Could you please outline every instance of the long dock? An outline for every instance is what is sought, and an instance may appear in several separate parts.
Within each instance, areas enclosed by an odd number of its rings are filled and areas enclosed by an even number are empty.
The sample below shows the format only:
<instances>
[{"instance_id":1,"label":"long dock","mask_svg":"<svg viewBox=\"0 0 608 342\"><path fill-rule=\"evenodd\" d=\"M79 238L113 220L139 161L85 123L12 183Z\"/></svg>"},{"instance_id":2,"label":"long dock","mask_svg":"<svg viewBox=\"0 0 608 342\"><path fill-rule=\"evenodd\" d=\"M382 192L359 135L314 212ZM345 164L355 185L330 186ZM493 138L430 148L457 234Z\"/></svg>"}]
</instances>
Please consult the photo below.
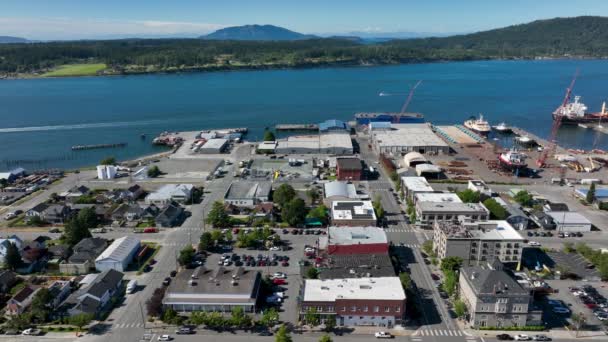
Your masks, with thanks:
<instances>
[{"instance_id":1,"label":"long dock","mask_svg":"<svg viewBox=\"0 0 608 342\"><path fill-rule=\"evenodd\" d=\"M319 127L317 124L279 124L274 127L278 131L318 131Z\"/></svg>"},{"instance_id":2,"label":"long dock","mask_svg":"<svg viewBox=\"0 0 608 342\"><path fill-rule=\"evenodd\" d=\"M107 148L119 148L126 147L128 143L113 143L109 144L104 144L84 145L75 145L70 148L75 151L82 150L98 149Z\"/></svg>"}]
</instances>

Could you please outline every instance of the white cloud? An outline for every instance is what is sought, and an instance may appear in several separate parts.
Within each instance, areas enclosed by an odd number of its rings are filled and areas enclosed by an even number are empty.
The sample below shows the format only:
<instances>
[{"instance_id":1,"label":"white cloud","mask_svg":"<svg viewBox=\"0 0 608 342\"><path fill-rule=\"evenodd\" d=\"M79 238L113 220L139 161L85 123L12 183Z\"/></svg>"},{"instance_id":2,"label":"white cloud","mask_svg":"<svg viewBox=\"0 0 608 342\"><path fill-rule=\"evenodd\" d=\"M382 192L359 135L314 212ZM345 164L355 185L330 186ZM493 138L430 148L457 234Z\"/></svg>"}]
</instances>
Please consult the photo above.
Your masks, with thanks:
<instances>
[{"instance_id":1,"label":"white cloud","mask_svg":"<svg viewBox=\"0 0 608 342\"><path fill-rule=\"evenodd\" d=\"M172 36L196 36L217 30L227 26L213 23L187 22L157 21L149 20L117 20L95 19L49 18L14 18L0 17L1 34L39 40L84 39L102 38Z\"/></svg>"}]
</instances>

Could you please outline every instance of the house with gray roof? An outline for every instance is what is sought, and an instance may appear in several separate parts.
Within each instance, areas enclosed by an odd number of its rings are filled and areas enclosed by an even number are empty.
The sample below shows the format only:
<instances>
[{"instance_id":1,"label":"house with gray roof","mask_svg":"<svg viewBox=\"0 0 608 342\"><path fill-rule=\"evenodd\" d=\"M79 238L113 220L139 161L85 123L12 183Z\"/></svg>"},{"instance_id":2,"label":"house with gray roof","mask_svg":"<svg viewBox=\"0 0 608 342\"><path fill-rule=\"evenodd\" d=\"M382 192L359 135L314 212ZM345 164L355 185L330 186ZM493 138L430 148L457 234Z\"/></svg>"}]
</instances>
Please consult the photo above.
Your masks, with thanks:
<instances>
[{"instance_id":1,"label":"house with gray roof","mask_svg":"<svg viewBox=\"0 0 608 342\"><path fill-rule=\"evenodd\" d=\"M184 209L179 204L175 203L170 203L161 210L155 218L155 222L158 227L175 227L180 223L184 216Z\"/></svg>"},{"instance_id":2,"label":"house with gray roof","mask_svg":"<svg viewBox=\"0 0 608 342\"><path fill-rule=\"evenodd\" d=\"M542 311L534 310L531 305L532 299L530 291L522 287L518 282L502 269L495 269L476 266L477 267L465 267L461 269L459 283L460 297L467 307L471 326L475 328L486 327L504 328L513 327L521 327L531 325L542 325Z\"/></svg>"},{"instance_id":3,"label":"house with gray roof","mask_svg":"<svg viewBox=\"0 0 608 342\"><path fill-rule=\"evenodd\" d=\"M73 253L67 261L59 264L59 269L61 273L68 274L86 274L90 272L90 270L94 268L95 264L95 259L108 247L108 241L104 239L92 237L94 238L85 238L73 247Z\"/></svg>"},{"instance_id":4,"label":"house with gray roof","mask_svg":"<svg viewBox=\"0 0 608 342\"><path fill-rule=\"evenodd\" d=\"M119 294L122 284L124 274L113 269L110 269L98 274L92 282L84 286L73 293L60 305L65 309L70 316L80 314L92 314L97 317L107 308L111 299Z\"/></svg>"},{"instance_id":5,"label":"house with gray roof","mask_svg":"<svg viewBox=\"0 0 608 342\"><path fill-rule=\"evenodd\" d=\"M230 186L225 194L224 199L224 204L230 204L237 207L243 207L252 208L257 204L269 201L271 189L271 182L233 182Z\"/></svg>"}]
</instances>

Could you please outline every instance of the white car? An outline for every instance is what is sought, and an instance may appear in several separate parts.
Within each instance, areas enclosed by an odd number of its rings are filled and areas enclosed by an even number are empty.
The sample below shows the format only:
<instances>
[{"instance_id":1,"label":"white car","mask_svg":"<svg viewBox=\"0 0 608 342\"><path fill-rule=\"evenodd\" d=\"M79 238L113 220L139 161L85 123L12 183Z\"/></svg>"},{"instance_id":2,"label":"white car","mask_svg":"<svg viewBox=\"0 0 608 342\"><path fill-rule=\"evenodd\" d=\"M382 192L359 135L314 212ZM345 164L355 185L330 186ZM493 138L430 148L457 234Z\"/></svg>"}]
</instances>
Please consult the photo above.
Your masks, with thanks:
<instances>
[{"instance_id":1,"label":"white car","mask_svg":"<svg viewBox=\"0 0 608 342\"><path fill-rule=\"evenodd\" d=\"M41 331L40 329L30 328L28 328L22 332L22 335L35 336L36 336L40 335Z\"/></svg>"},{"instance_id":2,"label":"white car","mask_svg":"<svg viewBox=\"0 0 608 342\"><path fill-rule=\"evenodd\" d=\"M377 338L393 338L393 335L387 332L381 331L379 332L377 332L373 335Z\"/></svg>"},{"instance_id":3,"label":"white car","mask_svg":"<svg viewBox=\"0 0 608 342\"><path fill-rule=\"evenodd\" d=\"M4 217L5 220L9 220L15 218L16 216L15 214L11 212L12 213L7 213Z\"/></svg>"},{"instance_id":4,"label":"white car","mask_svg":"<svg viewBox=\"0 0 608 342\"><path fill-rule=\"evenodd\" d=\"M274 246L272 247L271 248L270 246L269 251L280 251L280 247Z\"/></svg>"},{"instance_id":5,"label":"white car","mask_svg":"<svg viewBox=\"0 0 608 342\"><path fill-rule=\"evenodd\" d=\"M287 277L287 275L285 273L281 272L275 272L272 277L274 279L286 279Z\"/></svg>"},{"instance_id":6,"label":"white car","mask_svg":"<svg viewBox=\"0 0 608 342\"><path fill-rule=\"evenodd\" d=\"M173 338L169 335L165 334L166 335L161 335L158 337L158 341L171 341L172 339Z\"/></svg>"},{"instance_id":7,"label":"white car","mask_svg":"<svg viewBox=\"0 0 608 342\"><path fill-rule=\"evenodd\" d=\"M519 335L515 335L514 338L517 341L530 341L531 339L531 337L527 335L523 334L517 334Z\"/></svg>"},{"instance_id":8,"label":"white car","mask_svg":"<svg viewBox=\"0 0 608 342\"><path fill-rule=\"evenodd\" d=\"M285 292L277 292L273 293L273 296L283 299L284 299L285 294L283 293Z\"/></svg>"},{"instance_id":9,"label":"white car","mask_svg":"<svg viewBox=\"0 0 608 342\"><path fill-rule=\"evenodd\" d=\"M529 246L533 246L538 247L542 245L538 242L534 241L529 241L528 244Z\"/></svg>"},{"instance_id":10,"label":"white car","mask_svg":"<svg viewBox=\"0 0 608 342\"><path fill-rule=\"evenodd\" d=\"M306 252L315 252L315 248L311 247L307 247L303 250Z\"/></svg>"},{"instance_id":11,"label":"white car","mask_svg":"<svg viewBox=\"0 0 608 342\"><path fill-rule=\"evenodd\" d=\"M569 314L570 312L571 311L567 308L560 306L556 307L555 307L552 309L553 313L560 314Z\"/></svg>"}]
</instances>

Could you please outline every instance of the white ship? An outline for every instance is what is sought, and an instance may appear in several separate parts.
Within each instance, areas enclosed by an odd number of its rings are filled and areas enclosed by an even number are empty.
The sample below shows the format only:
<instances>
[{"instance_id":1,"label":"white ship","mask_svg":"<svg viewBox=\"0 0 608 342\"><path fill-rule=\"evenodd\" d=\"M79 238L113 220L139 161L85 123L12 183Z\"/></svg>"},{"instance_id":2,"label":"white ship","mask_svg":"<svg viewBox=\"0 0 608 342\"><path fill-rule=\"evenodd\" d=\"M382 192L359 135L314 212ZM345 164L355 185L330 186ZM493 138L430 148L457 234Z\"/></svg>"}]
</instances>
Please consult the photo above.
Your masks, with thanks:
<instances>
[{"instance_id":1,"label":"white ship","mask_svg":"<svg viewBox=\"0 0 608 342\"><path fill-rule=\"evenodd\" d=\"M470 118L470 119L465 121L464 124L465 127L479 134L484 135L488 135L491 130L491 128L488 122L484 119L482 114L481 113L478 120L474 117Z\"/></svg>"},{"instance_id":2,"label":"white ship","mask_svg":"<svg viewBox=\"0 0 608 342\"><path fill-rule=\"evenodd\" d=\"M512 132L512 128L505 123L506 122L502 122L492 128L501 133L507 133Z\"/></svg>"},{"instance_id":3,"label":"white ship","mask_svg":"<svg viewBox=\"0 0 608 342\"><path fill-rule=\"evenodd\" d=\"M500 164L504 167L508 169L520 169L528 167L526 161L527 156L524 154L519 152L513 148L508 151L500 154L499 159Z\"/></svg>"}]
</instances>

